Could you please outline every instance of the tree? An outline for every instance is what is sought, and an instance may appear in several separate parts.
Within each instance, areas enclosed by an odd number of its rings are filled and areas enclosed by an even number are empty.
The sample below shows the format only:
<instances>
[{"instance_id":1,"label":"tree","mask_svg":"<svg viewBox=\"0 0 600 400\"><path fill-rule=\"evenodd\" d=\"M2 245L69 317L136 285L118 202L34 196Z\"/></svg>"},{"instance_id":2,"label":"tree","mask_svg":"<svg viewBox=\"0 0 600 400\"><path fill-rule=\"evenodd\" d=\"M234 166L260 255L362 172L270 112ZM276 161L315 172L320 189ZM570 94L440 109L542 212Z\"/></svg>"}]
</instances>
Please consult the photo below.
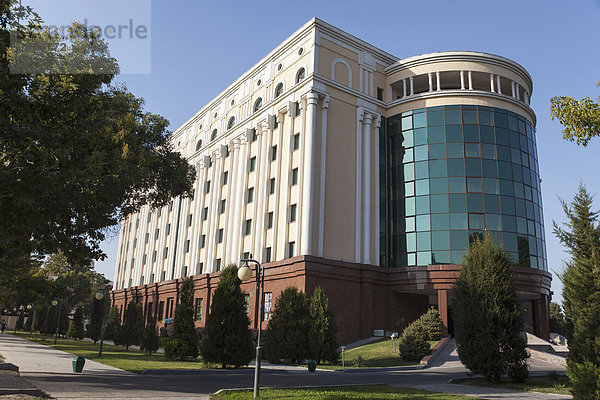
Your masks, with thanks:
<instances>
[{"instance_id":1,"label":"tree","mask_svg":"<svg viewBox=\"0 0 600 400\"><path fill-rule=\"evenodd\" d=\"M124 85L112 83L119 70L116 60L110 56L107 45L93 29L76 23L71 26L63 39L42 26L40 17L28 6L20 7L16 0L1 0L0 5L0 128L0 213L4 218L0 228L0 270L13 259L31 254L50 254L62 249L70 260L100 259L105 257L99 246L108 229L145 205L160 208L177 196L189 196L196 170L169 144L166 118L143 111L144 101L130 93ZM18 40L11 40L11 32L18 32ZM66 41L66 47L54 45Z\"/></svg>"},{"instance_id":2,"label":"tree","mask_svg":"<svg viewBox=\"0 0 600 400\"><path fill-rule=\"evenodd\" d=\"M177 305L175 313L175 320L173 324L173 332L165 346L165 354L167 358L172 359L188 360L189 359L193 360L197 358L199 350L199 339L195 327L193 318L194 284L193 277L183 279L180 294L180 303Z\"/></svg>"},{"instance_id":3,"label":"tree","mask_svg":"<svg viewBox=\"0 0 600 400\"><path fill-rule=\"evenodd\" d=\"M103 322L104 322L105 308L107 306L106 301L107 299L98 300L94 298L92 301L91 318L89 329L90 338L94 341L94 345L100 339Z\"/></svg>"},{"instance_id":4,"label":"tree","mask_svg":"<svg viewBox=\"0 0 600 400\"><path fill-rule=\"evenodd\" d=\"M23 327L23 330L27 331L31 331L33 322L35 320L37 311L33 311L33 312L30 311L27 319Z\"/></svg>"},{"instance_id":5,"label":"tree","mask_svg":"<svg viewBox=\"0 0 600 400\"><path fill-rule=\"evenodd\" d=\"M73 320L70 325L67 332L67 336L76 339L83 339L84 337L83 316L83 308L80 306L78 306L73 316Z\"/></svg>"},{"instance_id":6,"label":"tree","mask_svg":"<svg viewBox=\"0 0 600 400\"><path fill-rule=\"evenodd\" d=\"M572 392L575 399L596 399L600 397L600 343L598 339L600 335L600 260L600 226L598 222L598 212L592 210L593 197L588 192L584 185L580 184L578 191L571 203L561 202L568 221L562 227L554 221L554 233L567 249L571 257L566 266L566 270L562 273L564 308L567 324L567 333L570 352L567 361L567 373L572 383Z\"/></svg>"},{"instance_id":7,"label":"tree","mask_svg":"<svg viewBox=\"0 0 600 400\"><path fill-rule=\"evenodd\" d=\"M552 119L557 118L561 124L565 127L563 131L563 137L571 142L576 141L578 145L582 145L585 147L594 136L600 136L600 97L598 102L593 102L588 96L580 101L568 96L556 96L551 99L551 113ZM597 86L600 86L600 81Z\"/></svg>"},{"instance_id":8,"label":"tree","mask_svg":"<svg viewBox=\"0 0 600 400\"><path fill-rule=\"evenodd\" d=\"M119 334L121 345L125 346L126 352L131 345L139 345L142 330L144 326L143 321L143 312L141 304L130 302L126 309L122 326Z\"/></svg>"},{"instance_id":9,"label":"tree","mask_svg":"<svg viewBox=\"0 0 600 400\"><path fill-rule=\"evenodd\" d=\"M142 333L140 344L140 349L146 352L150 355L158 350L159 346L159 341L156 332L155 319L151 316L149 316L145 327Z\"/></svg>"},{"instance_id":10,"label":"tree","mask_svg":"<svg viewBox=\"0 0 600 400\"><path fill-rule=\"evenodd\" d=\"M328 299L323 289L319 287L316 287L309 299L309 303L310 329L308 333L308 346L311 357L319 363L322 361L328 361L333 364L337 362L339 355L337 350L338 346L337 337L337 327L334 315L328 304Z\"/></svg>"},{"instance_id":11,"label":"tree","mask_svg":"<svg viewBox=\"0 0 600 400\"><path fill-rule=\"evenodd\" d=\"M310 353L308 337L308 333L311 328L310 317L309 311L305 294L292 287L287 287L276 300L273 312L268 324L265 336L265 356L269 361L274 362L284 359L299 363L304 361Z\"/></svg>"},{"instance_id":12,"label":"tree","mask_svg":"<svg viewBox=\"0 0 600 400\"><path fill-rule=\"evenodd\" d=\"M460 275L455 283L453 292L454 296L453 305L455 334L458 352L461 362L473 372L481 374L488 380L499 381L502 375L508 372L514 380L526 380L527 372L525 341L520 337L521 323L521 312L511 275L511 263L504 250L488 233L483 238L477 237L470 243L468 251L463 257Z\"/></svg>"},{"instance_id":13,"label":"tree","mask_svg":"<svg viewBox=\"0 0 600 400\"><path fill-rule=\"evenodd\" d=\"M200 352L205 362L220 364L224 367L230 365L237 367L248 364L253 359L254 353L251 333L248 327L249 321L245 308L245 300L240 288L241 282L237 276L237 265L228 265L220 274L218 286L214 293L211 304L210 312L207 318L204 332L200 344Z\"/></svg>"},{"instance_id":14,"label":"tree","mask_svg":"<svg viewBox=\"0 0 600 400\"><path fill-rule=\"evenodd\" d=\"M565 327L566 323L564 314L560 305L552 301L549 306L549 321L550 331L564 336L566 335Z\"/></svg>"},{"instance_id":15,"label":"tree","mask_svg":"<svg viewBox=\"0 0 600 400\"><path fill-rule=\"evenodd\" d=\"M425 356L431 353L429 342L428 344L427 330L421 318L419 318L407 326L404 330L398 342L398 348L400 357L405 361L420 361Z\"/></svg>"},{"instance_id":16,"label":"tree","mask_svg":"<svg viewBox=\"0 0 600 400\"><path fill-rule=\"evenodd\" d=\"M24 312L22 311L20 311L18 315L18 318L16 324L16 328L17 330L21 330L23 329L24 321Z\"/></svg>"},{"instance_id":17,"label":"tree","mask_svg":"<svg viewBox=\"0 0 600 400\"><path fill-rule=\"evenodd\" d=\"M439 312L432 306L427 312L422 315L419 319L421 322L426 336L426 340L436 341L441 339L444 335L445 328L441 319Z\"/></svg>"},{"instance_id":18,"label":"tree","mask_svg":"<svg viewBox=\"0 0 600 400\"><path fill-rule=\"evenodd\" d=\"M115 345L121 344L120 336L121 330L121 315L118 306L113 306L109 311L107 318L107 324L105 330L105 338L113 341Z\"/></svg>"},{"instance_id":19,"label":"tree","mask_svg":"<svg viewBox=\"0 0 600 400\"><path fill-rule=\"evenodd\" d=\"M37 307L34 317L33 331L38 331L43 334L46 333L47 329L46 325L48 316L48 312L49 310L48 305L45 303Z\"/></svg>"}]
</instances>

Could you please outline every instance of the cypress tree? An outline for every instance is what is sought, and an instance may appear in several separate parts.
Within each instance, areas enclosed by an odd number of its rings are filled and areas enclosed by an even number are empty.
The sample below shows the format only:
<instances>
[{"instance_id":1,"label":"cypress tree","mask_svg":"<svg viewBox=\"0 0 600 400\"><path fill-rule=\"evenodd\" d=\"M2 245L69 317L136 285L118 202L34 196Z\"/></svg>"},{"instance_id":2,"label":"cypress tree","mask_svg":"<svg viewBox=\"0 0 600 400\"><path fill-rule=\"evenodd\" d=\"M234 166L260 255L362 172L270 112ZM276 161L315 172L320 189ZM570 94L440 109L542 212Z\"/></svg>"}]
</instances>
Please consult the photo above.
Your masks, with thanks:
<instances>
[{"instance_id":1,"label":"cypress tree","mask_svg":"<svg viewBox=\"0 0 600 400\"><path fill-rule=\"evenodd\" d=\"M290 360L299 363L304 361L310 353L308 338L308 334L311 328L310 317L308 306L305 294L292 287L287 287L276 300L273 312L266 331L265 338L265 357L272 362L277 362L282 359ZM319 349L317 345L314 345L318 355Z\"/></svg>"},{"instance_id":2,"label":"cypress tree","mask_svg":"<svg viewBox=\"0 0 600 400\"><path fill-rule=\"evenodd\" d=\"M183 280L180 295L180 303L176 306L175 319L173 326L173 331L165 347L165 356L170 359L178 359L182 360L191 359L197 359L199 350L199 342L195 327L193 318L194 280L190 277Z\"/></svg>"},{"instance_id":3,"label":"cypress tree","mask_svg":"<svg viewBox=\"0 0 600 400\"><path fill-rule=\"evenodd\" d=\"M94 341L94 345L100 339L102 327L105 311L106 303L105 299L99 300L93 298L92 302L89 331L90 338Z\"/></svg>"},{"instance_id":4,"label":"cypress tree","mask_svg":"<svg viewBox=\"0 0 600 400\"><path fill-rule=\"evenodd\" d=\"M32 330L32 326L34 319L35 321L37 311L34 310L33 312L30 312L28 317L23 327L23 330L28 331Z\"/></svg>"},{"instance_id":5,"label":"cypress tree","mask_svg":"<svg viewBox=\"0 0 600 400\"><path fill-rule=\"evenodd\" d=\"M83 309L80 305L76 310L73 316L73 320L70 325L67 331L67 336L76 339L83 339L84 335L83 320Z\"/></svg>"},{"instance_id":6,"label":"cypress tree","mask_svg":"<svg viewBox=\"0 0 600 400\"><path fill-rule=\"evenodd\" d=\"M310 329L308 333L308 339L310 352L310 356L318 362L328 361L333 364L337 362L339 355L337 350L338 346L337 337L337 327L334 315L328 305L328 299L324 291L321 287L316 287L309 300Z\"/></svg>"},{"instance_id":7,"label":"cypress tree","mask_svg":"<svg viewBox=\"0 0 600 400\"><path fill-rule=\"evenodd\" d=\"M116 346L120 344L120 339L119 337L120 333L121 321L121 317L119 309L117 306L113 306L109 311L107 318L107 325L105 329L105 339L112 340Z\"/></svg>"},{"instance_id":8,"label":"cypress tree","mask_svg":"<svg viewBox=\"0 0 600 400\"><path fill-rule=\"evenodd\" d=\"M240 288L241 282L237 276L237 265L228 265L220 274L218 286L214 293L211 304L210 312L207 318L205 329L200 346L200 352L205 362L220 364L224 367L230 365L237 367L248 364L254 357L253 344L251 333L248 327L249 321L245 308L244 296Z\"/></svg>"},{"instance_id":9,"label":"cypress tree","mask_svg":"<svg viewBox=\"0 0 600 400\"><path fill-rule=\"evenodd\" d=\"M48 316L48 305L44 304L39 307L36 311L34 321L33 331L38 331L42 334L46 334L46 324Z\"/></svg>"},{"instance_id":10,"label":"cypress tree","mask_svg":"<svg viewBox=\"0 0 600 400\"><path fill-rule=\"evenodd\" d=\"M16 330L21 330L23 329L24 321L24 312L22 311L20 311L16 323Z\"/></svg>"},{"instance_id":11,"label":"cypress tree","mask_svg":"<svg viewBox=\"0 0 600 400\"><path fill-rule=\"evenodd\" d=\"M521 312L511 275L511 264L504 250L488 233L482 238L475 236L463 258L460 276L455 283L453 307L455 332L458 353L462 363L474 373L482 374L489 381L499 381L502 375L508 372L515 381L524 381L527 377L527 371L525 341L520 335L521 325Z\"/></svg>"},{"instance_id":12,"label":"cypress tree","mask_svg":"<svg viewBox=\"0 0 600 400\"><path fill-rule=\"evenodd\" d=\"M578 192L570 204L561 201L567 220L563 229L554 221L554 232L563 245L567 247L571 257L562 275L564 306L568 343L570 352L567 361L567 373L572 383L572 393L575 399L600 399L600 327L600 227L597 221L599 212L591 210L593 198L587 191L584 185L580 184Z\"/></svg>"},{"instance_id":13,"label":"cypress tree","mask_svg":"<svg viewBox=\"0 0 600 400\"><path fill-rule=\"evenodd\" d=\"M149 316L145 327L142 333L140 344L140 349L146 352L150 355L158 350L159 346L159 341L156 332L155 319L151 316Z\"/></svg>"},{"instance_id":14,"label":"cypress tree","mask_svg":"<svg viewBox=\"0 0 600 400\"><path fill-rule=\"evenodd\" d=\"M143 314L141 305L133 302L130 302L124 315L124 321L119 334L121 345L125 346L126 352L131 345L137 345L139 344L143 326Z\"/></svg>"}]
</instances>

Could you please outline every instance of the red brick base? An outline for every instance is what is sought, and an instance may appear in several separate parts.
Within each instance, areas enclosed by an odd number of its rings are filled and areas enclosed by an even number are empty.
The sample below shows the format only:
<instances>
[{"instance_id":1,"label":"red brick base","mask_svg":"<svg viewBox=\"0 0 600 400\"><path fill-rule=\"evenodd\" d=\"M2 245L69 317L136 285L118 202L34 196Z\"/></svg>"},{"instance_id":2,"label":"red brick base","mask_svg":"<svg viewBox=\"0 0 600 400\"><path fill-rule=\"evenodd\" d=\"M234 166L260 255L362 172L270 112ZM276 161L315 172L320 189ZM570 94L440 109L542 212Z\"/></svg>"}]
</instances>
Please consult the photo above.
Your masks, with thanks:
<instances>
[{"instance_id":1,"label":"red brick base","mask_svg":"<svg viewBox=\"0 0 600 400\"><path fill-rule=\"evenodd\" d=\"M399 268L384 268L368 265L344 262L309 256L300 256L281 261L265 264L264 292L271 292L273 304L284 289L291 286L310 294L317 285L324 289L337 321L339 342L343 344L372 335L374 329L393 331L402 329L433 305L438 308L446 328L451 324L452 286L460 271L459 265L435 265L423 267ZM524 308L525 330L543 338L549 338L548 309L551 275L547 272L526 268L514 267L513 280ZM160 328L164 325L164 319L173 317L175 306L179 300L180 279L111 291L111 302L120 308L132 301L143 304L145 316L151 311ZM202 328L210 307L211 296L218 284L220 272L195 276L195 298L203 298L201 317L195 324ZM249 294L250 328L257 329L255 280L241 284L242 291ZM158 306L162 301L164 306L161 312ZM266 329L266 323L262 323L261 329Z\"/></svg>"}]
</instances>

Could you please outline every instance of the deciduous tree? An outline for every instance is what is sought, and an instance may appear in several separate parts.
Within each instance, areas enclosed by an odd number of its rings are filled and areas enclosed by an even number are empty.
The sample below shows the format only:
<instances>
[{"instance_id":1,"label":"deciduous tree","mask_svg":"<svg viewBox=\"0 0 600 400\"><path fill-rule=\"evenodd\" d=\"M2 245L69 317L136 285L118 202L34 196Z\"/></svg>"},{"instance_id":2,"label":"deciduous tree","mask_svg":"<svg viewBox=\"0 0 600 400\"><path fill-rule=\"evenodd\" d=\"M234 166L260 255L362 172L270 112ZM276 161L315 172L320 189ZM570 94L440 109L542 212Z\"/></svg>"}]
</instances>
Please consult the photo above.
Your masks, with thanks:
<instances>
[{"instance_id":1,"label":"deciduous tree","mask_svg":"<svg viewBox=\"0 0 600 400\"><path fill-rule=\"evenodd\" d=\"M568 96L556 96L551 99L551 113L552 119L557 118L564 127L563 133L563 137L570 141L576 141L578 145L586 146L594 136L600 136L600 97L596 103L588 97L581 100L577 100ZM600 81L597 86L600 86Z\"/></svg>"}]
</instances>

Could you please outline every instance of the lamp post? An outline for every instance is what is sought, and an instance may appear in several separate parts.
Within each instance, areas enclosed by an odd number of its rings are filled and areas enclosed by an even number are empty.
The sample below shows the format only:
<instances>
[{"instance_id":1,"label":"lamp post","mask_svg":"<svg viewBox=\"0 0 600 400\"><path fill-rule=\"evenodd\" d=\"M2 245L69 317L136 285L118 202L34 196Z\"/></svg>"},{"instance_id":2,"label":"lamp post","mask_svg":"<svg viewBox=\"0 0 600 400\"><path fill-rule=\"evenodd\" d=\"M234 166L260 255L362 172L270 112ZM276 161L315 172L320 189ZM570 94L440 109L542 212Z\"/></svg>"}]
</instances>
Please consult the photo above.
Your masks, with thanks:
<instances>
[{"instance_id":1,"label":"lamp post","mask_svg":"<svg viewBox=\"0 0 600 400\"><path fill-rule=\"evenodd\" d=\"M33 306L32 304L28 304L27 307L29 315L28 317L30 324L30 337L32 337L32 332L33 322L33 313L32 315L33 310Z\"/></svg>"},{"instance_id":2,"label":"lamp post","mask_svg":"<svg viewBox=\"0 0 600 400\"><path fill-rule=\"evenodd\" d=\"M100 345L99 350L98 357L102 357L103 342L105 330L105 328L107 321L108 308L105 303L104 308L104 312L103 321L101 326L101 330ZM98 291L95 295L95 297L97 301L101 301L103 300L105 296L104 291L107 289L103 289L103 291Z\"/></svg>"},{"instance_id":3,"label":"lamp post","mask_svg":"<svg viewBox=\"0 0 600 400\"><path fill-rule=\"evenodd\" d=\"M16 336L16 328L18 320L18 315L16 306L15 308L14 306L13 311L14 315L17 316L17 321L15 321L14 329L14 333Z\"/></svg>"},{"instance_id":4,"label":"lamp post","mask_svg":"<svg viewBox=\"0 0 600 400\"><path fill-rule=\"evenodd\" d=\"M262 293L264 288L264 270L258 261L252 259L251 254L249 259L242 259L243 266L238 269L238 276L241 281L249 281L252 277L252 271L248 265L248 263L253 263L257 265L256 278L256 290L259 302L258 325L256 356L255 365L254 388L253 398L259 398L259 386L261 362L261 327L262 323L264 302Z\"/></svg>"},{"instance_id":5,"label":"lamp post","mask_svg":"<svg viewBox=\"0 0 600 400\"><path fill-rule=\"evenodd\" d=\"M56 345L59 331L60 320L62 307L62 299L59 299L59 301L55 300L52 300L51 304L55 307L58 305L58 313L57 324L55 334L55 338L54 345Z\"/></svg>"}]
</instances>

